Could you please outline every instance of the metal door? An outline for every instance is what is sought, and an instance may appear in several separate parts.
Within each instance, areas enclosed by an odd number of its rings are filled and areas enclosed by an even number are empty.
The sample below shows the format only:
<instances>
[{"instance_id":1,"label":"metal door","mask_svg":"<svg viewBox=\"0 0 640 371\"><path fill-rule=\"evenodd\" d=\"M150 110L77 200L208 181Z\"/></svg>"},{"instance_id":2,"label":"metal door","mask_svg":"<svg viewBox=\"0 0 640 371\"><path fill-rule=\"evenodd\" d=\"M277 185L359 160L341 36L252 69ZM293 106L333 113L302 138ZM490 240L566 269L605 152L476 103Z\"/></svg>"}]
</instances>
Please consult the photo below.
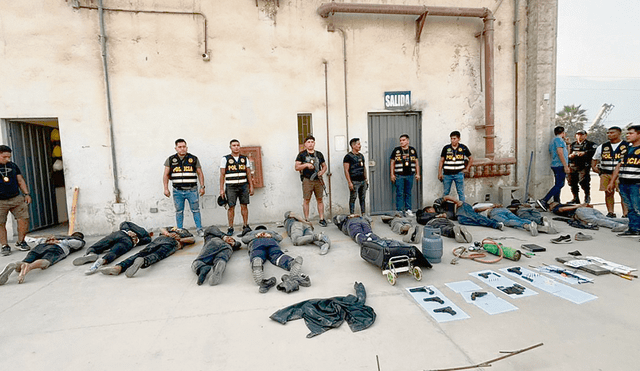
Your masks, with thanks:
<instances>
[{"instance_id":1,"label":"metal door","mask_svg":"<svg viewBox=\"0 0 640 371\"><path fill-rule=\"evenodd\" d=\"M410 138L410 145L415 148L418 153L420 162L422 166L421 147L421 112L393 112L391 113L369 113L368 118L369 146L369 158L370 194L371 210L374 215L395 210L395 188L390 179L390 158L392 150L399 145L399 138L401 134L408 134ZM412 209L421 208L422 193L421 182L414 182L412 194Z\"/></svg>"},{"instance_id":2,"label":"metal door","mask_svg":"<svg viewBox=\"0 0 640 371\"><path fill-rule=\"evenodd\" d=\"M30 220L29 231L44 228L58 224L58 220L55 190L52 180L53 161L51 156L53 148L51 141L51 132L55 128L16 121L7 121L7 131L9 138L9 145L12 149L12 161L16 163L20 169L32 196L32 203L29 209Z\"/></svg>"}]
</instances>

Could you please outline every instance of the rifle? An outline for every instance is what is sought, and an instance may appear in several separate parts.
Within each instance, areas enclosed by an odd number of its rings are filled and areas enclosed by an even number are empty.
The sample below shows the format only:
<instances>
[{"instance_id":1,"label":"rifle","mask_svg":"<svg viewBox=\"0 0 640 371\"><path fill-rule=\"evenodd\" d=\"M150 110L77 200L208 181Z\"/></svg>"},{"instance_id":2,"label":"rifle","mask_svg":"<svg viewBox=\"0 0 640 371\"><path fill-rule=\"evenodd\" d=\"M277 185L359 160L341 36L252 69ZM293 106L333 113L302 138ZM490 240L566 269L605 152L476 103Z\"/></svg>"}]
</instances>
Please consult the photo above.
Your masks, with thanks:
<instances>
[{"instance_id":1,"label":"rifle","mask_svg":"<svg viewBox=\"0 0 640 371\"><path fill-rule=\"evenodd\" d=\"M320 170L320 161L316 159L315 160L311 160L312 165L313 164L315 172L308 178L313 181L313 180L318 179L322 185L324 192L325 196L329 196L322 176L318 176L318 174Z\"/></svg>"}]
</instances>

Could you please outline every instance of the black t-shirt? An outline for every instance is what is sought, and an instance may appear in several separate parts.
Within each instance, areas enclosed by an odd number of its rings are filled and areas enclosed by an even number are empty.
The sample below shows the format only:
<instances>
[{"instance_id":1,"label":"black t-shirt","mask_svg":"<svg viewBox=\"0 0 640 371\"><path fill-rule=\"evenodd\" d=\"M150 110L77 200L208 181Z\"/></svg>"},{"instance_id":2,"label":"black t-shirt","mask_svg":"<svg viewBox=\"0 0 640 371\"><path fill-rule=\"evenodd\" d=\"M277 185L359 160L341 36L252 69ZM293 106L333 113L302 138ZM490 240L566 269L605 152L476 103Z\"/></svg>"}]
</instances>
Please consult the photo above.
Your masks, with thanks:
<instances>
[{"instance_id":1,"label":"black t-shirt","mask_svg":"<svg viewBox=\"0 0 640 371\"><path fill-rule=\"evenodd\" d=\"M18 196L20 193L19 185L17 179L17 175L21 174L20 170L16 164L11 161L4 165L0 165L0 199L4 200L12 198Z\"/></svg>"},{"instance_id":2,"label":"black t-shirt","mask_svg":"<svg viewBox=\"0 0 640 371\"><path fill-rule=\"evenodd\" d=\"M295 161L302 163L311 163L314 165L314 169L303 169L300 173L301 181L304 177L310 179L312 175L320 171L322 167L322 165L325 161L324 157L321 152L316 150L311 155L306 149L298 154Z\"/></svg>"},{"instance_id":3,"label":"black t-shirt","mask_svg":"<svg viewBox=\"0 0 640 371\"><path fill-rule=\"evenodd\" d=\"M365 177L364 172L365 172L364 157L361 153L355 154L349 151L345 156L342 163L349 163L349 175L352 181L364 181Z\"/></svg>"}]
</instances>

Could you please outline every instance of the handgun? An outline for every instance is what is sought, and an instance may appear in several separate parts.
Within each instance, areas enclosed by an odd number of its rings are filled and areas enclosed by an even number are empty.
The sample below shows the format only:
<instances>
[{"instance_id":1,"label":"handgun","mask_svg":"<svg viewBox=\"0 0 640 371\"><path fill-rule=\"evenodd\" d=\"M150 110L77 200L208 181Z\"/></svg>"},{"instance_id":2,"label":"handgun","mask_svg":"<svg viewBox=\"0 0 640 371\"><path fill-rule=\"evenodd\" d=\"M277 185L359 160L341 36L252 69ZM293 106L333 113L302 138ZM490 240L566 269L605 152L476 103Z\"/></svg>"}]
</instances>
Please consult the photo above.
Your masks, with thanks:
<instances>
[{"instance_id":1,"label":"handgun","mask_svg":"<svg viewBox=\"0 0 640 371\"><path fill-rule=\"evenodd\" d=\"M421 287L418 287L410 289L408 290L411 292L424 292L430 294L428 295L433 295L434 293L434 291L429 288L425 286Z\"/></svg>"},{"instance_id":2,"label":"handgun","mask_svg":"<svg viewBox=\"0 0 640 371\"><path fill-rule=\"evenodd\" d=\"M436 309L433 310L434 313L447 313L453 316L456 315L456 312L449 306L445 307Z\"/></svg>"},{"instance_id":3,"label":"handgun","mask_svg":"<svg viewBox=\"0 0 640 371\"><path fill-rule=\"evenodd\" d=\"M488 292L473 292L471 295L471 300L474 301L475 301L476 298L482 297L488 294L486 293Z\"/></svg>"},{"instance_id":4,"label":"handgun","mask_svg":"<svg viewBox=\"0 0 640 371\"><path fill-rule=\"evenodd\" d=\"M521 268L522 267L513 267L506 270L509 272L514 273L518 275L522 275Z\"/></svg>"},{"instance_id":5,"label":"handgun","mask_svg":"<svg viewBox=\"0 0 640 371\"><path fill-rule=\"evenodd\" d=\"M440 298L437 296L433 297L424 298L423 301L428 302L436 302L440 304L444 304L444 301Z\"/></svg>"}]
</instances>

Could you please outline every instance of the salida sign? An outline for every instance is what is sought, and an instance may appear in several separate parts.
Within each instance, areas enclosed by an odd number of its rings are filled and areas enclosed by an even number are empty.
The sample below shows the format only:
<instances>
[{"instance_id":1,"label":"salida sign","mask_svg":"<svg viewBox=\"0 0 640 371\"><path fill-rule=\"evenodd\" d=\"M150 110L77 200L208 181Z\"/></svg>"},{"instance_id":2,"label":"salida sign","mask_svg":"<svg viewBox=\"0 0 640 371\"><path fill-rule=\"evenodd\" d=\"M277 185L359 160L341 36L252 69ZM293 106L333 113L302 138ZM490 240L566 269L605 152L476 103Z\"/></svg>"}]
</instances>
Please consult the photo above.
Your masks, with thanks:
<instances>
[{"instance_id":1,"label":"salida sign","mask_svg":"<svg viewBox=\"0 0 640 371\"><path fill-rule=\"evenodd\" d=\"M411 91L396 91L394 92L384 92L384 101L385 109L394 110L411 110Z\"/></svg>"}]
</instances>

